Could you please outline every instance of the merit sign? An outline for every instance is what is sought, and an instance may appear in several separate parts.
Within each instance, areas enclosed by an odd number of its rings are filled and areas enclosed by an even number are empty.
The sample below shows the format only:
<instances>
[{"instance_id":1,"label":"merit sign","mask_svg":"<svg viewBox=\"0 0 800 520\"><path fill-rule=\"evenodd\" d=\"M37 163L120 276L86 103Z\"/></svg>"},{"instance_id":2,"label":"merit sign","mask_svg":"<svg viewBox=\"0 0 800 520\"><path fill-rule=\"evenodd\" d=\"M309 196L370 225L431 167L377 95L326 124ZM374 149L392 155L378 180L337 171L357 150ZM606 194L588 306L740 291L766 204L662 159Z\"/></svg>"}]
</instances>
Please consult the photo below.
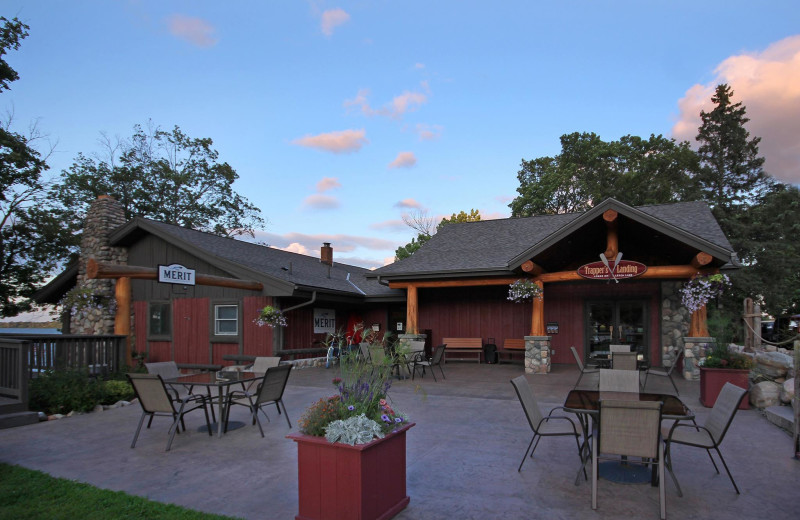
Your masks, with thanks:
<instances>
[{"instance_id":1,"label":"merit sign","mask_svg":"<svg viewBox=\"0 0 800 520\"><path fill-rule=\"evenodd\" d=\"M186 285L195 285L195 270L189 269L179 264L172 264L167 266L163 265L158 265L158 281L162 283L168 283Z\"/></svg>"},{"instance_id":2,"label":"merit sign","mask_svg":"<svg viewBox=\"0 0 800 520\"><path fill-rule=\"evenodd\" d=\"M616 266L613 261L609 261L608 268L602 261L594 262L581 266L577 271L578 275L584 278L598 280L623 279L630 278L642 275L647 271L647 267L643 264L635 261L622 260Z\"/></svg>"}]
</instances>

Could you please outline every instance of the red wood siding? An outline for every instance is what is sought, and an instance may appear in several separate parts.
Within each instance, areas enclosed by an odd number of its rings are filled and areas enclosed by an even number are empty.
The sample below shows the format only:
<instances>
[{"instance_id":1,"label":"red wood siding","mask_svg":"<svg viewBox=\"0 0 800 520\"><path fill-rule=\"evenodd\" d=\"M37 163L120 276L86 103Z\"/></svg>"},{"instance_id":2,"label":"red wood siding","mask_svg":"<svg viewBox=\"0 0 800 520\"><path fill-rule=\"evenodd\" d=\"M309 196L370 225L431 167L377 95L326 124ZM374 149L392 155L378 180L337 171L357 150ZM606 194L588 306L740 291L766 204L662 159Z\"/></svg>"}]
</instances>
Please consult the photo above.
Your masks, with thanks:
<instances>
[{"instance_id":1,"label":"red wood siding","mask_svg":"<svg viewBox=\"0 0 800 520\"><path fill-rule=\"evenodd\" d=\"M576 364L569 348L574 345L579 355L583 355L585 336L584 313L584 300L623 299L633 299L648 301L647 313L650 354L652 364L660 364L660 281L649 281L635 282L627 281L619 284L609 284L602 282L594 282L575 284L545 284L544 301L544 314L545 322L558 322L560 333L552 335L552 347L555 351L551 362Z\"/></svg>"},{"instance_id":2,"label":"red wood siding","mask_svg":"<svg viewBox=\"0 0 800 520\"><path fill-rule=\"evenodd\" d=\"M247 297L243 299L243 319L242 323L243 345L243 354L257 356L273 356L273 337L274 329L267 326L258 326L254 321L259 315L261 310L264 306L273 304L272 297ZM216 347L214 350L214 357L218 356Z\"/></svg>"},{"instance_id":3,"label":"red wood siding","mask_svg":"<svg viewBox=\"0 0 800 520\"><path fill-rule=\"evenodd\" d=\"M237 354L239 349L239 345L235 343L212 343L212 359L211 363L225 365L233 365L233 362L223 360L223 355Z\"/></svg>"},{"instance_id":4,"label":"red wood siding","mask_svg":"<svg viewBox=\"0 0 800 520\"><path fill-rule=\"evenodd\" d=\"M427 289L419 289L419 330L430 329L433 337L432 345L441 344L443 337L480 337L484 342L489 338L494 338L499 347L506 338L522 338L530 333L531 313L531 304L517 304L507 300L508 290L506 286L494 287Z\"/></svg>"},{"instance_id":5,"label":"red wood siding","mask_svg":"<svg viewBox=\"0 0 800 520\"><path fill-rule=\"evenodd\" d=\"M133 302L134 324L133 330L134 338L134 349L138 352L148 352L147 335L147 302L137 301Z\"/></svg>"},{"instance_id":6,"label":"red wood siding","mask_svg":"<svg viewBox=\"0 0 800 520\"><path fill-rule=\"evenodd\" d=\"M179 363L200 363L205 364L212 363L209 346L209 313L210 306L209 299L205 298L192 299L184 298L173 300L173 338L175 357L175 361Z\"/></svg>"},{"instance_id":7,"label":"red wood siding","mask_svg":"<svg viewBox=\"0 0 800 520\"><path fill-rule=\"evenodd\" d=\"M171 343L162 341L149 342L149 350L146 362L153 362L170 361L172 360L171 351Z\"/></svg>"}]
</instances>

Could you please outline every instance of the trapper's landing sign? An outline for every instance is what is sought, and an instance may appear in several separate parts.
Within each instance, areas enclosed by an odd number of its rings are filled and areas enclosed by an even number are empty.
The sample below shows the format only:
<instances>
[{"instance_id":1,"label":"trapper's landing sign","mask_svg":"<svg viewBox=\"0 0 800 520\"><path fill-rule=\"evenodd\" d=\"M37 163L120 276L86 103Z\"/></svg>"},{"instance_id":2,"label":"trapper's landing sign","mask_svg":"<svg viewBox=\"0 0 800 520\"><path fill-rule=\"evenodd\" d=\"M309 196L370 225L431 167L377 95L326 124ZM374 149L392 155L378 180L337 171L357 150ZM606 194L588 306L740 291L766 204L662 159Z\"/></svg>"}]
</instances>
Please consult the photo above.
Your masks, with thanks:
<instances>
[{"instance_id":1,"label":"trapper's landing sign","mask_svg":"<svg viewBox=\"0 0 800 520\"><path fill-rule=\"evenodd\" d=\"M586 264L580 267L577 272L581 277L589 279L599 280L622 279L631 278L642 275L647 271L647 267L643 264L638 262L626 260L622 260L617 264L610 260L608 266L599 261Z\"/></svg>"},{"instance_id":2,"label":"trapper's landing sign","mask_svg":"<svg viewBox=\"0 0 800 520\"><path fill-rule=\"evenodd\" d=\"M179 264L173 264L169 265L158 265L158 281L164 283L168 283L186 285L195 285L195 270L189 269Z\"/></svg>"}]
</instances>

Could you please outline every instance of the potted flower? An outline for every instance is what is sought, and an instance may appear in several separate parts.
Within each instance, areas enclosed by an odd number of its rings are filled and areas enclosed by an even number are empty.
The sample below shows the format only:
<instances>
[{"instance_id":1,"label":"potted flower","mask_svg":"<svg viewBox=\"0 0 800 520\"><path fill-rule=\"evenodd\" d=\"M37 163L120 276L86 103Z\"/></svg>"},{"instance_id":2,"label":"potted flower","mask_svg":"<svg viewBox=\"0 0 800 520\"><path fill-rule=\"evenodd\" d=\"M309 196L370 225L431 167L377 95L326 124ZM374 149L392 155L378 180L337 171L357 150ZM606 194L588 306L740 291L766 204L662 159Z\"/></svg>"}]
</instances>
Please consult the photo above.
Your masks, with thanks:
<instances>
[{"instance_id":1,"label":"potted flower","mask_svg":"<svg viewBox=\"0 0 800 520\"><path fill-rule=\"evenodd\" d=\"M87 286L81 287L76 286L64 295L57 305L64 311L68 311L71 316L84 317L90 312L96 309L102 311L106 309L111 316L116 312L116 300L113 296L96 294L92 288Z\"/></svg>"},{"instance_id":2,"label":"potted flower","mask_svg":"<svg viewBox=\"0 0 800 520\"><path fill-rule=\"evenodd\" d=\"M745 389L749 389L749 374L754 362L749 356L730 350L724 342L718 344L714 349L707 352L705 358L700 360L699 364L700 374L700 402L707 407L713 407L720 392L725 383L729 382ZM749 409L749 399L742 399L739 409Z\"/></svg>"},{"instance_id":3,"label":"potted flower","mask_svg":"<svg viewBox=\"0 0 800 520\"><path fill-rule=\"evenodd\" d=\"M261 309L258 317L253 321L260 326L268 326L272 328L279 327L286 327L287 323L286 319L281 310L268 305Z\"/></svg>"},{"instance_id":4,"label":"potted flower","mask_svg":"<svg viewBox=\"0 0 800 520\"><path fill-rule=\"evenodd\" d=\"M536 283L529 279L519 279L509 285L509 294L507 299L516 303L520 303L535 298L540 298L542 294L542 289Z\"/></svg>"},{"instance_id":5,"label":"potted flower","mask_svg":"<svg viewBox=\"0 0 800 520\"><path fill-rule=\"evenodd\" d=\"M365 359L357 350L343 354L340 359L340 376L333 379L335 393L312 404L299 421L300 432L286 436L297 443L298 457L299 513L296 518L309 519L388 519L404 509L410 500L406 493L406 431L414 426L403 413L395 410L387 393L391 386L395 357L389 353L382 361Z\"/></svg>"},{"instance_id":6,"label":"potted flower","mask_svg":"<svg viewBox=\"0 0 800 520\"><path fill-rule=\"evenodd\" d=\"M684 284L681 290L681 297L683 305L691 312L695 312L705 306L710 300L719 296L730 288L731 284L727 275L721 274L713 274L711 275L696 275Z\"/></svg>"}]
</instances>

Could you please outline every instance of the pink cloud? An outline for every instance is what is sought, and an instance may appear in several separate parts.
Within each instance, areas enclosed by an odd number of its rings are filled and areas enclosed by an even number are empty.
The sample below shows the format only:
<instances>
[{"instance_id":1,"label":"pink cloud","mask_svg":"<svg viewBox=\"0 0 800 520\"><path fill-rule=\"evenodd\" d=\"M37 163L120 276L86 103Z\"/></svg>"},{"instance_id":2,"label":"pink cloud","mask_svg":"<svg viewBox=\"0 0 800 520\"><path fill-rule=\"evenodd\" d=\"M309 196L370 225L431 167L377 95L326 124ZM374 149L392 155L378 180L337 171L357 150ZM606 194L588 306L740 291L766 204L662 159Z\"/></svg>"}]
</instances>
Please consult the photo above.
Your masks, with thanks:
<instances>
[{"instance_id":1,"label":"pink cloud","mask_svg":"<svg viewBox=\"0 0 800 520\"><path fill-rule=\"evenodd\" d=\"M408 226L401 220L394 219L371 224L369 229L374 229L380 231L387 231L391 232L400 231L404 231L408 229Z\"/></svg>"},{"instance_id":2,"label":"pink cloud","mask_svg":"<svg viewBox=\"0 0 800 520\"><path fill-rule=\"evenodd\" d=\"M218 40L213 36L216 31L214 27L202 19L176 14L169 17L167 21L169 33L198 47L210 47L216 44Z\"/></svg>"},{"instance_id":3,"label":"pink cloud","mask_svg":"<svg viewBox=\"0 0 800 520\"><path fill-rule=\"evenodd\" d=\"M423 93L406 91L399 95L394 97L390 103L383 107L376 109L371 106L368 99L370 93L369 89L360 89L355 97L344 101L343 105L346 107L358 107L365 116L382 116L394 119L399 119L407 112L416 110L421 105L428 101L427 95ZM422 85L428 91L427 83L423 82Z\"/></svg>"},{"instance_id":4,"label":"pink cloud","mask_svg":"<svg viewBox=\"0 0 800 520\"><path fill-rule=\"evenodd\" d=\"M399 201L393 205L395 207L401 208L418 209L422 209L422 205L414 199L409 198Z\"/></svg>"},{"instance_id":5,"label":"pink cloud","mask_svg":"<svg viewBox=\"0 0 800 520\"><path fill-rule=\"evenodd\" d=\"M416 157L414 156L413 152L400 152L397 156L388 166L390 168L410 168L416 165L417 161Z\"/></svg>"},{"instance_id":6,"label":"pink cloud","mask_svg":"<svg viewBox=\"0 0 800 520\"><path fill-rule=\"evenodd\" d=\"M341 182L340 184L337 178L326 177L317 183L316 189L319 193L323 193L327 191L341 187Z\"/></svg>"},{"instance_id":7,"label":"pink cloud","mask_svg":"<svg viewBox=\"0 0 800 520\"><path fill-rule=\"evenodd\" d=\"M313 148L334 153L348 153L360 150L362 146L368 142L365 136L365 130L349 130L337 131L315 135L316 136L307 135L301 138L296 139L291 143L301 146Z\"/></svg>"},{"instance_id":8,"label":"pink cloud","mask_svg":"<svg viewBox=\"0 0 800 520\"><path fill-rule=\"evenodd\" d=\"M340 8L326 10L322 13L321 22L321 31L327 36L332 36L334 28L339 26L349 21L350 15Z\"/></svg>"},{"instance_id":9,"label":"pink cloud","mask_svg":"<svg viewBox=\"0 0 800 520\"><path fill-rule=\"evenodd\" d=\"M442 127L438 125L416 124L416 132L420 139L424 141L434 140L438 139L441 135L442 131Z\"/></svg>"},{"instance_id":10,"label":"pink cloud","mask_svg":"<svg viewBox=\"0 0 800 520\"><path fill-rule=\"evenodd\" d=\"M746 126L752 137L762 137L759 147L761 155L766 159L765 170L777 179L785 182L800 183L800 120L797 116L800 112L800 35L786 38L770 45L764 51L731 56L720 63L714 71L716 75L713 80L703 85L697 84L688 89L683 98L678 101L679 116L671 131L676 139L693 141L701 123L700 110L709 111L713 109L711 97L717 84L725 83L729 84L734 92L733 102L743 102L749 121Z\"/></svg>"},{"instance_id":11,"label":"pink cloud","mask_svg":"<svg viewBox=\"0 0 800 520\"><path fill-rule=\"evenodd\" d=\"M401 116L408 111L413 111L420 105L427 101L427 95L417 92L409 92L407 91L402 94L394 98L391 103L391 117L396 118Z\"/></svg>"},{"instance_id":12,"label":"pink cloud","mask_svg":"<svg viewBox=\"0 0 800 520\"><path fill-rule=\"evenodd\" d=\"M316 209L337 209L340 205L338 198L320 194L314 194L305 198L302 204L305 207Z\"/></svg>"},{"instance_id":13,"label":"pink cloud","mask_svg":"<svg viewBox=\"0 0 800 520\"><path fill-rule=\"evenodd\" d=\"M309 234L294 232L279 234L257 231L256 239L279 249L285 249L293 244L298 244L310 251L318 253L320 247L323 242L329 242L334 246L334 255L338 252L346 253L354 251L358 247L376 251L387 250L393 251L399 246L405 243L366 236L339 234Z\"/></svg>"}]
</instances>

